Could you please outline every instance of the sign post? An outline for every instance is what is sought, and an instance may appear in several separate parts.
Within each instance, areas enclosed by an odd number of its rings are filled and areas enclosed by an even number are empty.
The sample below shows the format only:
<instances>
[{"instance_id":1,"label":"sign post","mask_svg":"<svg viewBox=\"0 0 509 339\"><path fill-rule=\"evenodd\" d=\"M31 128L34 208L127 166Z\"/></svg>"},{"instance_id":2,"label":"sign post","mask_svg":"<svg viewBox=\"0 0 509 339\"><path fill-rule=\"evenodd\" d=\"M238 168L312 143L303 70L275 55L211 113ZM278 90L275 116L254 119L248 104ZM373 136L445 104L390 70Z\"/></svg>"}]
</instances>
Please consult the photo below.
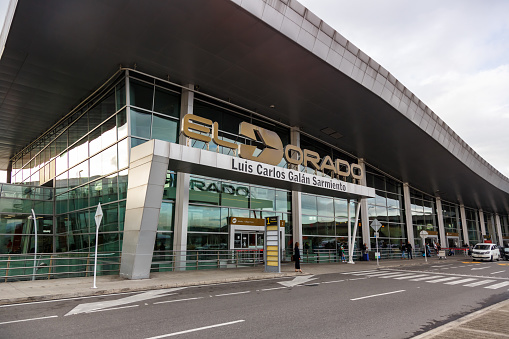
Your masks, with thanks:
<instances>
[{"instance_id":1,"label":"sign post","mask_svg":"<svg viewBox=\"0 0 509 339\"><path fill-rule=\"evenodd\" d=\"M38 240L38 236L37 223L36 216L34 210L35 209L31 209L33 221L34 221L35 242L34 253L34 260L33 269L32 280L35 280L35 276L37 271L37 258Z\"/></svg>"},{"instance_id":2,"label":"sign post","mask_svg":"<svg viewBox=\"0 0 509 339\"><path fill-rule=\"evenodd\" d=\"M375 255L377 259L377 266L379 266L379 261L380 253L378 247L378 238L379 234L378 230L381 228L382 224L375 218L372 222L370 226L374 229L375 233L374 232L376 244L376 251Z\"/></svg>"},{"instance_id":3,"label":"sign post","mask_svg":"<svg viewBox=\"0 0 509 339\"><path fill-rule=\"evenodd\" d=\"M280 267L281 257L280 250L279 221L279 217L275 216L271 217L265 217L266 238L265 245L265 272L271 272L280 273Z\"/></svg>"},{"instance_id":4,"label":"sign post","mask_svg":"<svg viewBox=\"0 0 509 339\"><path fill-rule=\"evenodd\" d=\"M426 243L425 240L428 235L428 232L424 230L423 229L420 233L420 237L422 238L423 242L424 250L425 262L427 263Z\"/></svg>"},{"instance_id":5,"label":"sign post","mask_svg":"<svg viewBox=\"0 0 509 339\"><path fill-rule=\"evenodd\" d=\"M97 288L96 286L96 282L97 262L98 242L98 236L99 226L101 222L103 216L103 212L101 206L99 202L95 215L96 231L95 251L94 268L94 272L93 287L91 288Z\"/></svg>"}]
</instances>

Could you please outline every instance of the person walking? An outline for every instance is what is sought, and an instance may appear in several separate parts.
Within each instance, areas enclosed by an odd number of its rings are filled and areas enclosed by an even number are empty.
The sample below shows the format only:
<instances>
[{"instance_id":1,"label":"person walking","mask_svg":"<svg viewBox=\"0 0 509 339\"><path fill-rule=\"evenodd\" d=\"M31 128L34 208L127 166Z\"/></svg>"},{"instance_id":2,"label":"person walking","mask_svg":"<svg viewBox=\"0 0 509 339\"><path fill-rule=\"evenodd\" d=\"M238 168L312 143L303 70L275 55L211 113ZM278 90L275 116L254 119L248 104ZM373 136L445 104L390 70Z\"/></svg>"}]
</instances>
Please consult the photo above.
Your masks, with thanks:
<instances>
[{"instance_id":1,"label":"person walking","mask_svg":"<svg viewBox=\"0 0 509 339\"><path fill-rule=\"evenodd\" d=\"M407 242L406 246L406 250L408 253L408 257L409 259L413 259L412 248L412 244L411 246L410 242Z\"/></svg>"},{"instance_id":2,"label":"person walking","mask_svg":"<svg viewBox=\"0 0 509 339\"><path fill-rule=\"evenodd\" d=\"M340 248L341 261L344 262L346 262L345 253L343 245L341 245Z\"/></svg>"},{"instance_id":3,"label":"person walking","mask_svg":"<svg viewBox=\"0 0 509 339\"><path fill-rule=\"evenodd\" d=\"M401 259L406 259L405 251L406 253L406 247L404 243L402 241L401 244L400 248L401 252Z\"/></svg>"},{"instance_id":4,"label":"person walking","mask_svg":"<svg viewBox=\"0 0 509 339\"><path fill-rule=\"evenodd\" d=\"M300 255L299 242L296 242L295 244L294 253L295 271L296 272L298 272L303 273L300 266Z\"/></svg>"}]
</instances>

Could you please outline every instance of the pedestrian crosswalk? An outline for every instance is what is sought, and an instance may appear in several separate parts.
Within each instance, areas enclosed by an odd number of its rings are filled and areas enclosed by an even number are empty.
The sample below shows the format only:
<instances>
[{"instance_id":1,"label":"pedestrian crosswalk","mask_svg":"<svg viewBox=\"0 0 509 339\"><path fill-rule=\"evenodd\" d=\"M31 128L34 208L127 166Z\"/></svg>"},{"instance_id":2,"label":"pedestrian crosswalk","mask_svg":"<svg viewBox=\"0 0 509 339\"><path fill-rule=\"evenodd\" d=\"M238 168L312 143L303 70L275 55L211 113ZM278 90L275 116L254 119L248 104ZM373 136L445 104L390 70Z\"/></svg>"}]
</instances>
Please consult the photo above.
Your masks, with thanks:
<instances>
[{"instance_id":1,"label":"pedestrian crosswalk","mask_svg":"<svg viewBox=\"0 0 509 339\"><path fill-rule=\"evenodd\" d=\"M385 279L404 280L417 282L436 283L441 283L448 285L471 287L480 287L494 290L509 286L509 280L504 280L486 279L478 277L471 277L458 275L456 276L423 272L408 272L400 271L378 270L370 270L366 271L346 272L342 274L366 277Z\"/></svg>"}]
</instances>

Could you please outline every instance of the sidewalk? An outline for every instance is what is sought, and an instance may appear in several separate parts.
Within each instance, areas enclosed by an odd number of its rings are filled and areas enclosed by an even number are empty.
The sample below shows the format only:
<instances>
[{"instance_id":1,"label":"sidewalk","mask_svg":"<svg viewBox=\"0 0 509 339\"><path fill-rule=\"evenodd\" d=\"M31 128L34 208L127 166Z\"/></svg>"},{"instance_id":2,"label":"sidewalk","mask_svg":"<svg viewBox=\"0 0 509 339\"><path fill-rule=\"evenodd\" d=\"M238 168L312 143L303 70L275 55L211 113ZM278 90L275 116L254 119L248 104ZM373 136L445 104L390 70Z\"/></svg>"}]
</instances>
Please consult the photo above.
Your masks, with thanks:
<instances>
[{"instance_id":1,"label":"sidewalk","mask_svg":"<svg viewBox=\"0 0 509 339\"><path fill-rule=\"evenodd\" d=\"M93 277L58 279L0 283L0 305L67 298L149 290L229 282L254 280L296 276L302 274L294 272L293 263L283 263L281 273L263 273L263 266L233 269L208 270L152 273L150 279L134 280L127 280L115 275L97 277L97 289L92 289L93 283ZM478 338L479 336L493 338L509 338L509 323L506 319L509 314L509 300L479 311L423 334L416 337L420 339L429 338ZM376 261L361 262L353 264L338 263L330 264L301 264L305 274L311 274L315 275L365 270L378 268ZM424 258L418 258L411 260L380 260L380 268L393 268L424 264ZM444 261L432 257L427 260L437 264L466 260L461 258Z\"/></svg>"}]
</instances>

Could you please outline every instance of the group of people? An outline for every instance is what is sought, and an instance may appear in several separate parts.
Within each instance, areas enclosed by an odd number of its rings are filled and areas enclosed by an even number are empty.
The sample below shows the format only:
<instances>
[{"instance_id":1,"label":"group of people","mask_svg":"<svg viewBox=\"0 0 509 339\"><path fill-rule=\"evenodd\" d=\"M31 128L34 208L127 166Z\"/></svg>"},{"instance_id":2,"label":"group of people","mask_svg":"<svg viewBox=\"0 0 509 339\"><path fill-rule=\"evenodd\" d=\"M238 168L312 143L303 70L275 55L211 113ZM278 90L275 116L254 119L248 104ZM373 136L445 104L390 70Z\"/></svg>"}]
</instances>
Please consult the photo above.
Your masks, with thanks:
<instances>
[{"instance_id":1,"label":"group of people","mask_svg":"<svg viewBox=\"0 0 509 339\"><path fill-rule=\"evenodd\" d=\"M400 249L402 254L402 259L413 259L413 248L409 241L405 245L402 241Z\"/></svg>"}]
</instances>

